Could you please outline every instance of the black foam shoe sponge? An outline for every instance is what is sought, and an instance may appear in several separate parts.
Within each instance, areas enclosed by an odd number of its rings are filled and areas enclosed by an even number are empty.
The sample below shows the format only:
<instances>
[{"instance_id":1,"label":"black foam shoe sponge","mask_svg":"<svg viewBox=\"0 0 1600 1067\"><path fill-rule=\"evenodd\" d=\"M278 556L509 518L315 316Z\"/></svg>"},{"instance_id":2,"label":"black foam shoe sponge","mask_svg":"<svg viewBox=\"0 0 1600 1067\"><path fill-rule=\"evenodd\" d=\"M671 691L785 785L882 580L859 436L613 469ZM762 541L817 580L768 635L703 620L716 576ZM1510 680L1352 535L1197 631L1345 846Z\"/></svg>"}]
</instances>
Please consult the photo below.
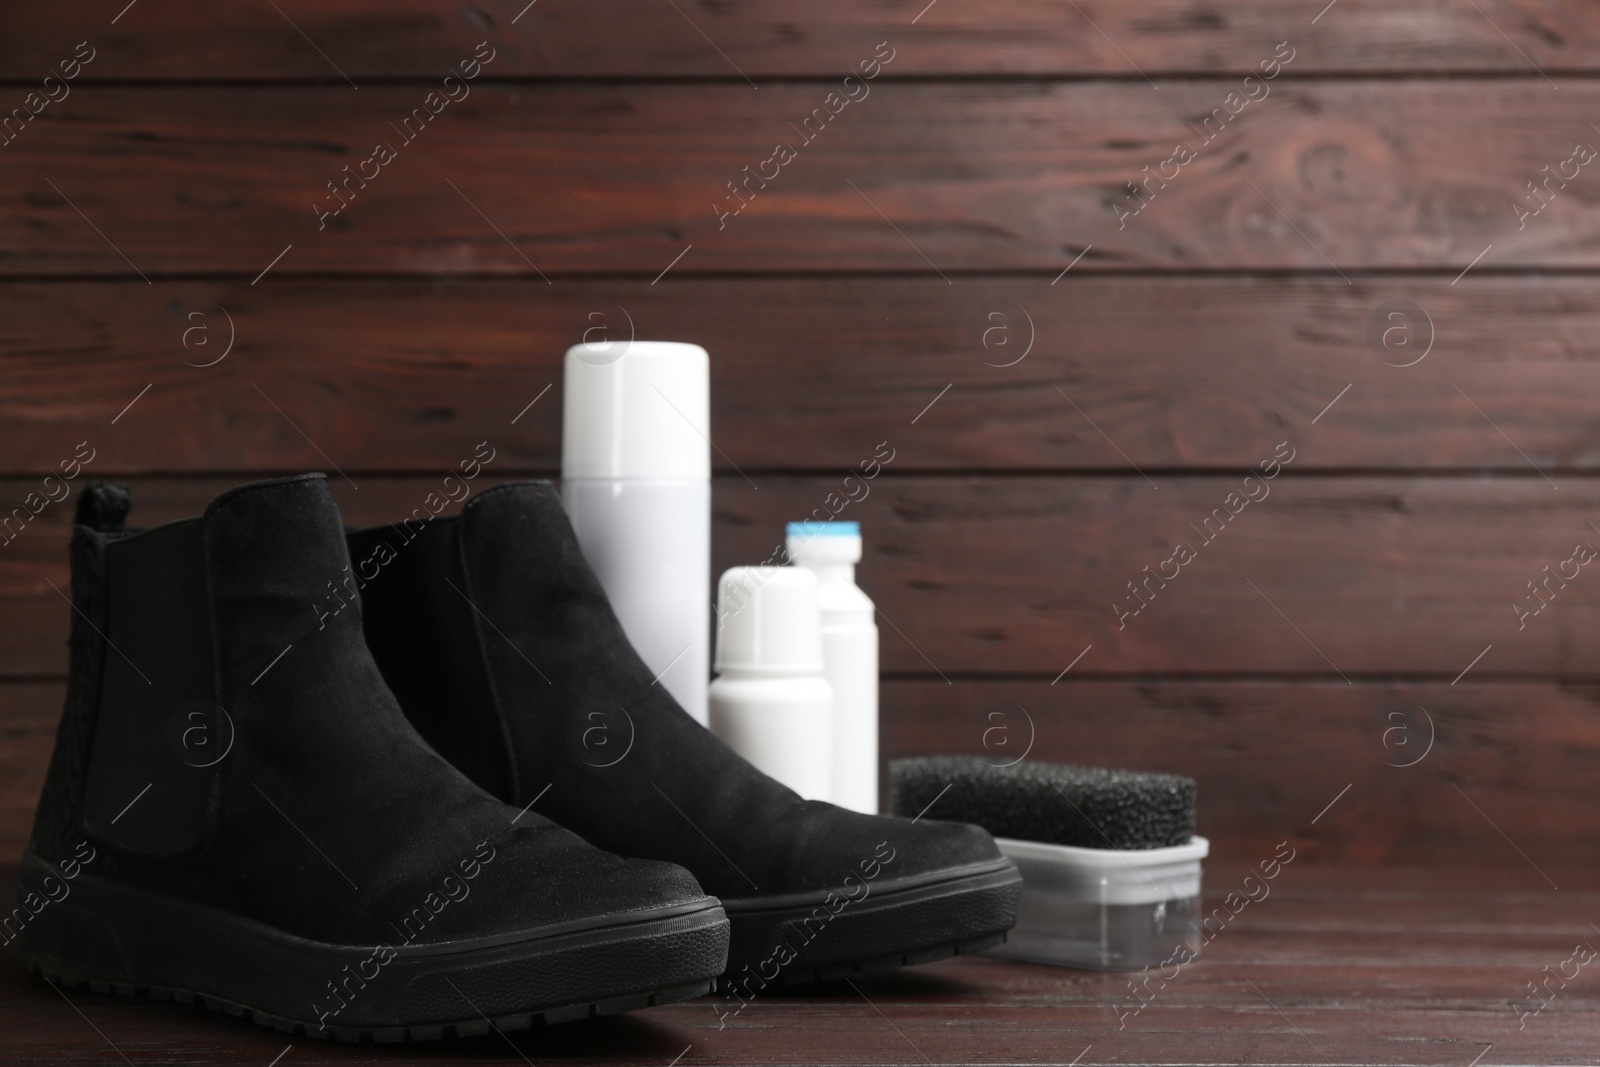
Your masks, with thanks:
<instances>
[{"instance_id":1,"label":"black foam shoe sponge","mask_svg":"<svg viewBox=\"0 0 1600 1067\"><path fill-rule=\"evenodd\" d=\"M997 837L1097 849L1147 849L1185 844L1195 832L1196 781L1185 776L1034 762L998 767L977 756L944 756L900 759L890 762L891 813L911 818L923 813L940 820L977 824Z\"/></svg>"}]
</instances>

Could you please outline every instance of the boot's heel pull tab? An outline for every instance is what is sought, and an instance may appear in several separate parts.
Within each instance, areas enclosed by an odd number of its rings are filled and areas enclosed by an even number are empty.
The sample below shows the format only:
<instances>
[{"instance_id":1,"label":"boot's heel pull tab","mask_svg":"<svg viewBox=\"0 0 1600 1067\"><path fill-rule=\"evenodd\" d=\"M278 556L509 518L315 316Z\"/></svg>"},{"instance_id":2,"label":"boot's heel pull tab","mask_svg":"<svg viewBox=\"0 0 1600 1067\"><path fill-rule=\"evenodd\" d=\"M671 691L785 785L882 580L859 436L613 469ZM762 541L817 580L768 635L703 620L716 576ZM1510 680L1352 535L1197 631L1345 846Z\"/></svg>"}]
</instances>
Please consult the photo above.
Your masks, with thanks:
<instances>
[{"instance_id":1,"label":"boot's heel pull tab","mask_svg":"<svg viewBox=\"0 0 1600 1067\"><path fill-rule=\"evenodd\" d=\"M106 483L92 483L83 490L76 507L75 524L88 527L99 533L123 532L125 520L131 508L131 495L126 485Z\"/></svg>"}]
</instances>

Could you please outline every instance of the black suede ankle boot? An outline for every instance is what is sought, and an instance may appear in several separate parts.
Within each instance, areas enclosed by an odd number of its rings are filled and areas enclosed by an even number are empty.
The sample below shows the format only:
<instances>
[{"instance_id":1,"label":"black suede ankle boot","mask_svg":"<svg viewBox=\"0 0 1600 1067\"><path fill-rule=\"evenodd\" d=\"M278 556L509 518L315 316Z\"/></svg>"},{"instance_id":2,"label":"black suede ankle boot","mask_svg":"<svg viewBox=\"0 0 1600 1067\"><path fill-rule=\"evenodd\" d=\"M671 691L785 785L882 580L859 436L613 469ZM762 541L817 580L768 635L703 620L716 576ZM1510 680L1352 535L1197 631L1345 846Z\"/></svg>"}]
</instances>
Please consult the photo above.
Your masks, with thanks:
<instances>
[{"instance_id":1,"label":"black suede ankle boot","mask_svg":"<svg viewBox=\"0 0 1600 1067\"><path fill-rule=\"evenodd\" d=\"M349 573L344 532L321 474L248 485L219 496L200 517L138 532L123 530L128 495L117 487L91 486L81 499L72 544L73 623L67 704L21 876L20 905L3 923L7 940L19 935L30 967L53 983L193 1002L311 1037L389 1040L471 1034L581 1017L700 994L723 969L729 926L717 902L681 867L603 853L539 815L497 802L429 748L406 721L364 644L359 604L326 610L329 582Z\"/></svg>"},{"instance_id":2,"label":"black suede ankle boot","mask_svg":"<svg viewBox=\"0 0 1600 1067\"><path fill-rule=\"evenodd\" d=\"M734 928L725 985L750 993L774 980L797 982L921 962L999 944L1018 916L1020 877L986 832L974 826L863 815L800 797L741 759L682 710L633 651L582 553L553 487L547 482L494 487L467 503L461 516L351 534L370 647L407 714L436 749L490 791L515 805L528 804L604 849L682 864L721 899Z\"/></svg>"}]
</instances>

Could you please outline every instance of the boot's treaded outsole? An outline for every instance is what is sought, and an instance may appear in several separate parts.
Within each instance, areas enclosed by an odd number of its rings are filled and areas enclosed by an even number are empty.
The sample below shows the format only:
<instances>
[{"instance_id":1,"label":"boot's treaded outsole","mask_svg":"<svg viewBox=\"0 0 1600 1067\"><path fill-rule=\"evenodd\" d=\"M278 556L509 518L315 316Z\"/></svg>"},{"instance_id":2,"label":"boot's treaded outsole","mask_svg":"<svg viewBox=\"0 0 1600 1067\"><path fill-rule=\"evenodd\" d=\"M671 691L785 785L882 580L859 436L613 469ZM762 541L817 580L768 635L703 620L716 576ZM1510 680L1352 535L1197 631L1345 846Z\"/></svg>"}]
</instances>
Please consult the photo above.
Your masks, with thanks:
<instances>
[{"instance_id":1,"label":"boot's treaded outsole","mask_svg":"<svg viewBox=\"0 0 1600 1067\"><path fill-rule=\"evenodd\" d=\"M187 990L81 979L50 973L30 963L29 972L59 987L159 1001L201 1005L209 1010L244 1019L295 1036L348 1043L422 1041L481 1036L493 1031L513 1032L538 1026L558 1024L684 1001L704 995L715 987L714 979L656 991L525 1013L423 1025L380 1027L317 1026L262 1011L229 1000Z\"/></svg>"},{"instance_id":2,"label":"boot's treaded outsole","mask_svg":"<svg viewBox=\"0 0 1600 1067\"><path fill-rule=\"evenodd\" d=\"M708 896L640 911L616 912L458 940L374 946L308 940L245 917L81 872L65 894L55 879L58 898L40 906L21 930L21 949L31 971L63 986L194 1003L305 1037L384 1042L473 1035L576 1020L685 999L706 992L725 965L730 928L719 902ZM28 853L20 871L23 891L41 898L50 867Z\"/></svg>"},{"instance_id":3,"label":"boot's treaded outsole","mask_svg":"<svg viewBox=\"0 0 1600 1067\"><path fill-rule=\"evenodd\" d=\"M717 986L722 991L774 982L792 986L886 971L983 951L1003 943L1018 917L1022 884L1020 873L1010 860L1002 859L878 883L858 899L831 908L826 903L831 894L838 905L839 893L824 892L722 901L732 927L728 966ZM783 964L780 944L786 946L789 962Z\"/></svg>"}]
</instances>

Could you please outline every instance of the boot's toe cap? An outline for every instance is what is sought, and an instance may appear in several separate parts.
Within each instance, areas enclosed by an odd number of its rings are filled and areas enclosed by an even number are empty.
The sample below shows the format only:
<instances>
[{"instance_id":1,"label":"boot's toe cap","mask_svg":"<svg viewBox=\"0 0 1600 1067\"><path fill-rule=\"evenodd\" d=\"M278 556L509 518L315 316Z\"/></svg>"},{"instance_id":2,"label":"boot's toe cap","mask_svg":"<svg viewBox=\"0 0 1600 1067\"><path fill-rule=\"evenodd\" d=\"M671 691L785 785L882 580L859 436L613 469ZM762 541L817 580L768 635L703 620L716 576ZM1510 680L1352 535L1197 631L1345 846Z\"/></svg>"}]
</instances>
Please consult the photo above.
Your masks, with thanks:
<instances>
[{"instance_id":1,"label":"boot's toe cap","mask_svg":"<svg viewBox=\"0 0 1600 1067\"><path fill-rule=\"evenodd\" d=\"M760 893L806 891L838 887L847 876L880 880L916 877L999 863L1004 859L989 832L975 825L862 814L811 800L795 807L791 825L785 832L771 834L768 841L786 843L788 848L749 856L749 867L761 883ZM730 899L758 895L736 885L720 886Z\"/></svg>"},{"instance_id":2,"label":"boot's toe cap","mask_svg":"<svg viewBox=\"0 0 1600 1067\"><path fill-rule=\"evenodd\" d=\"M600 850L565 830L547 825L519 829L492 843L492 858L478 864L471 879L462 871L448 871L387 895L399 913L394 920L404 930L419 929L418 942L447 941L593 923L634 921L649 913L714 904L691 873L673 863L623 858Z\"/></svg>"},{"instance_id":3,"label":"boot's toe cap","mask_svg":"<svg viewBox=\"0 0 1600 1067\"><path fill-rule=\"evenodd\" d=\"M995 862L1003 858L992 836L984 829L976 825L923 819L916 822L891 816L871 816L872 820L890 843L903 842L903 858L904 864L899 874L916 874Z\"/></svg>"},{"instance_id":4,"label":"boot's toe cap","mask_svg":"<svg viewBox=\"0 0 1600 1067\"><path fill-rule=\"evenodd\" d=\"M506 868L501 872L507 905L517 911L525 922L570 922L593 917L615 916L620 919L632 914L693 904L707 900L707 895L693 875L680 866L663 861L626 859L590 846L578 837L557 831L570 839L557 848L529 849L527 856L512 854Z\"/></svg>"}]
</instances>

